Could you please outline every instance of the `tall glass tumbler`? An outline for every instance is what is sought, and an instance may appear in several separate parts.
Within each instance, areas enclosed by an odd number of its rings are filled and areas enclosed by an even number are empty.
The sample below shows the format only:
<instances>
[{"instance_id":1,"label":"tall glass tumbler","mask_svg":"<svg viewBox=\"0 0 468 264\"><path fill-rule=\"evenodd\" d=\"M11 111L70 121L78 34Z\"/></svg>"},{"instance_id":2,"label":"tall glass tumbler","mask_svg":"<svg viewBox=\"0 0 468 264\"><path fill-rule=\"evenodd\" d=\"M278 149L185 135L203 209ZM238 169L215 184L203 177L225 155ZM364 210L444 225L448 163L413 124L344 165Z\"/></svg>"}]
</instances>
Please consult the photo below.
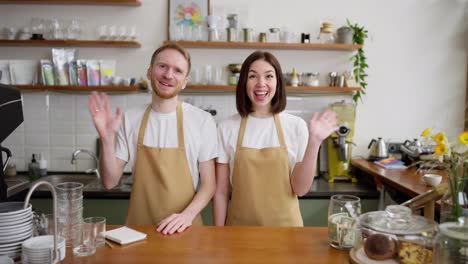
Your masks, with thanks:
<instances>
[{"instance_id":1,"label":"tall glass tumbler","mask_svg":"<svg viewBox=\"0 0 468 264\"><path fill-rule=\"evenodd\" d=\"M328 233L330 246L339 249L349 249L353 247L355 243L358 234L356 225L355 218L361 214L361 209L360 198L352 195L333 195L330 201L328 211Z\"/></svg>"},{"instance_id":2,"label":"tall glass tumbler","mask_svg":"<svg viewBox=\"0 0 468 264\"><path fill-rule=\"evenodd\" d=\"M65 183L60 183L55 186L57 193L57 206L58 204L57 216L60 229L57 232L65 238L67 247L72 246L72 231L76 225L82 222L83 218L83 189L84 185L82 183L74 182L63 182Z\"/></svg>"}]
</instances>

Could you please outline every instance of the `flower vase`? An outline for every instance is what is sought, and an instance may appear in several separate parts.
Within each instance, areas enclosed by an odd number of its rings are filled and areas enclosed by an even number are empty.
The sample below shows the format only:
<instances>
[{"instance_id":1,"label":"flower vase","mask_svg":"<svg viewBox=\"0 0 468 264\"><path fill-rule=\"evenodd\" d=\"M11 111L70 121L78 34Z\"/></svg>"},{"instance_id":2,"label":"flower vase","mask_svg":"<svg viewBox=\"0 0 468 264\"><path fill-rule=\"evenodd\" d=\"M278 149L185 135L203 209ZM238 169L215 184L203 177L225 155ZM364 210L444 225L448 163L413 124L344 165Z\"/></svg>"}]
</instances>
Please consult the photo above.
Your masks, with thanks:
<instances>
[{"instance_id":1,"label":"flower vase","mask_svg":"<svg viewBox=\"0 0 468 264\"><path fill-rule=\"evenodd\" d=\"M448 178L449 184L448 188L441 198L440 217L440 223L449 222L456 222L460 216L468 216L468 199L466 189L468 183L468 179L458 180L454 181L451 174Z\"/></svg>"}]
</instances>

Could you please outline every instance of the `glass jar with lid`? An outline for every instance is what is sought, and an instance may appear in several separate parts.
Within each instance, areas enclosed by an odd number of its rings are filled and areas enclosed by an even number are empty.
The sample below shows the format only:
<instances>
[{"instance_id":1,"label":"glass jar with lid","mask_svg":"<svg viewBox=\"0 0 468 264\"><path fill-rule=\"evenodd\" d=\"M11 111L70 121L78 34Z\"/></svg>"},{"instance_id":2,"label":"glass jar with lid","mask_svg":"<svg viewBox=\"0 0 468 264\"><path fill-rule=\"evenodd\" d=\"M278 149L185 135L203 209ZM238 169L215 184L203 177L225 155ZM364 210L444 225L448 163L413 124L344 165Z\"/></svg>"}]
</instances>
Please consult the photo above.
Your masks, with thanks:
<instances>
[{"instance_id":1,"label":"glass jar with lid","mask_svg":"<svg viewBox=\"0 0 468 264\"><path fill-rule=\"evenodd\" d=\"M397 263L432 263L433 255L433 239L436 233L437 225L434 221L418 215L412 215L411 209L407 207L399 205L391 205L386 207L385 211L375 211L362 214L359 218L362 239L360 243L356 243L355 248L350 252L350 256L356 263L368 263L374 261L386 260Z\"/></svg>"},{"instance_id":2,"label":"glass jar with lid","mask_svg":"<svg viewBox=\"0 0 468 264\"><path fill-rule=\"evenodd\" d=\"M435 264L441 263L446 264L464 263L468 263L468 217L460 217L457 222L447 222L440 225L439 228L440 231L437 235L434 241L434 260L433 258Z\"/></svg>"},{"instance_id":3,"label":"glass jar with lid","mask_svg":"<svg viewBox=\"0 0 468 264\"><path fill-rule=\"evenodd\" d=\"M333 33L333 24L329 22L324 22L323 24L322 22L322 27L320 28L320 32L318 38L319 43L326 44L334 43L335 41L335 39Z\"/></svg>"}]
</instances>

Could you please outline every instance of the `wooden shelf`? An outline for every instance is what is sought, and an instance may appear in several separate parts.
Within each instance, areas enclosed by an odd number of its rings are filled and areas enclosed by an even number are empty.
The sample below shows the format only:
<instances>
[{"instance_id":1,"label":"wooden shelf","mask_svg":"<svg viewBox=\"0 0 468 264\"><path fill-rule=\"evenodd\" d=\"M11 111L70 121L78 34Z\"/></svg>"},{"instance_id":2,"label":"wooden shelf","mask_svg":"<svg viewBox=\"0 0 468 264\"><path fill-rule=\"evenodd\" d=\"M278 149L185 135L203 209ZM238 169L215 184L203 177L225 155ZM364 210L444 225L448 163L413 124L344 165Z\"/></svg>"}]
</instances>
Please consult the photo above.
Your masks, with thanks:
<instances>
[{"instance_id":1,"label":"wooden shelf","mask_svg":"<svg viewBox=\"0 0 468 264\"><path fill-rule=\"evenodd\" d=\"M300 86L298 87L286 86L287 91L296 92L353 92L361 90L359 87L335 87L313 86ZM187 85L185 90L198 91L235 91L237 86L230 85Z\"/></svg>"},{"instance_id":2,"label":"wooden shelf","mask_svg":"<svg viewBox=\"0 0 468 264\"><path fill-rule=\"evenodd\" d=\"M100 40L10 40L0 39L0 46L43 46L48 47L55 46L78 47L104 47L127 48L137 48L141 47L141 43L134 41L122 41Z\"/></svg>"},{"instance_id":3,"label":"wooden shelf","mask_svg":"<svg viewBox=\"0 0 468 264\"><path fill-rule=\"evenodd\" d=\"M266 49L299 50L324 50L351 51L356 50L363 47L362 45L352 44L331 44L309 43L273 43L251 42L235 42L213 41L167 41L167 40L163 42L166 43L172 42L188 48L220 48L243 49Z\"/></svg>"},{"instance_id":4,"label":"wooden shelf","mask_svg":"<svg viewBox=\"0 0 468 264\"><path fill-rule=\"evenodd\" d=\"M108 5L129 6L140 6L141 2L138 0L81 0L0 0L0 4L43 4L78 5Z\"/></svg>"},{"instance_id":5,"label":"wooden shelf","mask_svg":"<svg viewBox=\"0 0 468 264\"><path fill-rule=\"evenodd\" d=\"M72 91L138 91L140 90L138 86L60 86L56 85L52 86L38 85L11 85L21 90L49 90Z\"/></svg>"}]
</instances>

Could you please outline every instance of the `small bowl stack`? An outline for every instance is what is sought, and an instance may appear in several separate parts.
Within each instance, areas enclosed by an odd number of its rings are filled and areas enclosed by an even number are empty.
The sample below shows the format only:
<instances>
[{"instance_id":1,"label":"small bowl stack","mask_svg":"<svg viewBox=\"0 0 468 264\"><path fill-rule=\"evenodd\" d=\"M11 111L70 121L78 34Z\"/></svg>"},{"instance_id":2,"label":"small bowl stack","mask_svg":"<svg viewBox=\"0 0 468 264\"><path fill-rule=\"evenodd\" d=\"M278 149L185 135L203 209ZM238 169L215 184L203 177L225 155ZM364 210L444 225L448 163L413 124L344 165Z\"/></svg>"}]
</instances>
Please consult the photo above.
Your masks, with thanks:
<instances>
[{"instance_id":1,"label":"small bowl stack","mask_svg":"<svg viewBox=\"0 0 468 264\"><path fill-rule=\"evenodd\" d=\"M54 239L54 235L46 235L44 236L38 236L30 238L22 243L22 263L27 264L34 264L51 263L53 259ZM65 240L62 236L57 236L57 247L60 261L64 260L66 253Z\"/></svg>"},{"instance_id":2,"label":"small bowl stack","mask_svg":"<svg viewBox=\"0 0 468 264\"><path fill-rule=\"evenodd\" d=\"M24 202L4 202L0 204L0 255L8 256L15 259L21 256L21 245L23 241L31 237L33 233L33 214L31 205L24 209Z\"/></svg>"}]
</instances>

